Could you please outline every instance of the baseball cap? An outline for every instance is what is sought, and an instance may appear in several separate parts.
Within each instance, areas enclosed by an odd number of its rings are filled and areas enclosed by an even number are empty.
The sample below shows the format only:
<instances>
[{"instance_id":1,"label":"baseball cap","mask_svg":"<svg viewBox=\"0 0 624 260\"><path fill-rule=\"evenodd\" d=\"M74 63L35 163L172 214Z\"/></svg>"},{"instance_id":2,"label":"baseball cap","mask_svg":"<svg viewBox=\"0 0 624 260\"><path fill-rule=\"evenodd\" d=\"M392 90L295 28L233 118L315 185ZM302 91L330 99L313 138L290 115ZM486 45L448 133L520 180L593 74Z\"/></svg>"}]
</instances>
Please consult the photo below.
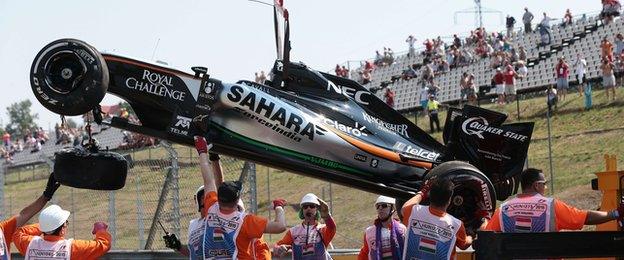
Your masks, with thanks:
<instances>
[{"instance_id":1,"label":"baseball cap","mask_svg":"<svg viewBox=\"0 0 624 260\"><path fill-rule=\"evenodd\" d=\"M238 181L224 181L218 188L217 194L218 200L219 201L225 203L235 203L239 200L240 196L240 192L242 188L242 183Z\"/></svg>"}]
</instances>

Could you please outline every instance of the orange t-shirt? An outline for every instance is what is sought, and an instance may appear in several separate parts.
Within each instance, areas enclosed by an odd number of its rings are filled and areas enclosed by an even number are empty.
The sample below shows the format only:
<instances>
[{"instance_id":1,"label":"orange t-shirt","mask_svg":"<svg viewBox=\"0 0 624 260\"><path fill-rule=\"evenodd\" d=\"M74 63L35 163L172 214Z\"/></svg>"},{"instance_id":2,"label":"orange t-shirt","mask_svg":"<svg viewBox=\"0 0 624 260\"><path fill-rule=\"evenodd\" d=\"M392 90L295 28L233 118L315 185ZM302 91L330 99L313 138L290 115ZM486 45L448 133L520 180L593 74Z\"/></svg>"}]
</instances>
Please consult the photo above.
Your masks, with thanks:
<instances>
[{"instance_id":1,"label":"orange t-shirt","mask_svg":"<svg viewBox=\"0 0 624 260\"><path fill-rule=\"evenodd\" d=\"M467 236L463 222L462 222L456 236L455 246L452 251L451 258L449 259L455 259L456 251L457 246L462 249L466 249L471 245L467 243ZM412 205L408 205L404 207L402 213L404 217L403 220L403 224L408 228L407 232L411 232L409 226L409 219L411 215L414 204ZM440 217L444 217L448 213L429 207L430 213L436 216Z\"/></svg>"},{"instance_id":2,"label":"orange t-shirt","mask_svg":"<svg viewBox=\"0 0 624 260\"><path fill-rule=\"evenodd\" d=\"M14 216L4 221L0 222L0 227L2 230L5 240L7 248L6 249L7 253L10 254L10 251L12 239L14 233L16 229L16 217Z\"/></svg>"},{"instance_id":3,"label":"orange t-shirt","mask_svg":"<svg viewBox=\"0 0 624 260\"><path fill-rule=\"evenodd\" d=\"M235 242L238 252L238 259L254 259L253 244L255 239L261 238L268 222L269 221L265 218L249 214L246 214L244 218ZM202 210L202 215L206 215L208 209L218 201L216 191L209 191L204 198L204 207Z\"/></svg>"},{"instance_id":4,"label":"orange t-shirt","mask_svg":"<svg viewBox=\"0 0 624 260\"><path fill-rule=\"evenodd\" d=\"M328 247L336 233L336 225L333 219L334 218L329 217L326 221L325 226L324 226L318 229L321 235L324 244L326 248ZM286 234L285 234L283 238L276 243L278 245L292 245L294 241L291 232L289 228Z\"/></svg>"},{"instance_id":5,"label":"orange t-shirt","mask_svg":"<svg viewBox=\"0 0 624 260\"><path fill-rule=\"evenodd\" d=\"M112 238L110 233L105 230L99 230L95 235L95 240L73 240L71 246L71 257L74 259L96 259L107 253L110 250ZM31 240L36 236L42 235L38 224L31 224L33 225L28 225L18 228L13 236L13 241L16 247L22 255L25 255ZM65 238L53 235L52 235L44 235L43 239L47 241L57 241Z\"/></svg>"},{"instance_id":6,"label":"orange t-shirt","mask_svg":"<svg viewBox=\"0 0 624 260\"><path fill-rule=\"evenodd\" d=\"M554 207L556 227L556 231L559 231L563 229L568 230L579 230L583 228L587 215L587 211L578 209L568 205L561 201L554 198ZM489 221L484 230L501 232L500 215L500 208L497 208L490 222Z\"/></svg>"}]
</instances>

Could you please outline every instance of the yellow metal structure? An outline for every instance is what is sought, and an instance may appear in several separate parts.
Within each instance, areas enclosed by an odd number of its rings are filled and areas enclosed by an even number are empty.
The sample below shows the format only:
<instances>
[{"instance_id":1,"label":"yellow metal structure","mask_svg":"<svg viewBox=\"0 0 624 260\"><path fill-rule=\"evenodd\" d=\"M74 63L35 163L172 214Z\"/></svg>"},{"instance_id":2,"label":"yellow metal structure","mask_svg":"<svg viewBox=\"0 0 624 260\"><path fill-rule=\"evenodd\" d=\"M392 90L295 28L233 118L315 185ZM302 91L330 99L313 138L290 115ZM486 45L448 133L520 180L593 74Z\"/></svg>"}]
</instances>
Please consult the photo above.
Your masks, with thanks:
<instances>
[{"instance_id":1,"label":"yellow metal structure","mask_svg":"<svg viewBox=\"0 0 624 260\"><path fill-rule=\"evenodd\" d=\"M620 181L624 175L624 171L617 171L617 159L615 155L605 155L606 172L595 173L598 177L598 187L602 192L602 200L600 208L601 211L609 211L617 208L620 202L620 199L622 195L620 189L621 186ZM618 226L615 220L603 224L597 225L596 230L599 231L618 231Z\"/></svg>"}]
</instances>

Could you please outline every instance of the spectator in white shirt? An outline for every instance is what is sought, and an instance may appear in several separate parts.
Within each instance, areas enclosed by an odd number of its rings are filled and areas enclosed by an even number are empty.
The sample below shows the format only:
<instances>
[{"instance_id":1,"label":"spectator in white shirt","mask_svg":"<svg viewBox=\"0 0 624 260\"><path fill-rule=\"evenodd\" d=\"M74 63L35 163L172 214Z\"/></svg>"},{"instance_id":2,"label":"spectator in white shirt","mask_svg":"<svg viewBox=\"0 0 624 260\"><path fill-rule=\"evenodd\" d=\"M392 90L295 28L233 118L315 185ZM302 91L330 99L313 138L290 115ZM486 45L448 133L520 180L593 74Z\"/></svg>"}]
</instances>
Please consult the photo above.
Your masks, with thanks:
<instances>
[{"instance_id":1,"label":"spectator in white shirt","mask_svg":"<svg viewBox=\"0 0 624 260\"><path fill-rule=\"evenodd\" d=\"M578 81L578 85L577 88L579 93L579 97L583 95L584 89L585 84L587 84L586 75L587 62L586 61L580 54L577 54L577 58L575 63L575 67L576 77Z\"/></svg>"}]
</instances>

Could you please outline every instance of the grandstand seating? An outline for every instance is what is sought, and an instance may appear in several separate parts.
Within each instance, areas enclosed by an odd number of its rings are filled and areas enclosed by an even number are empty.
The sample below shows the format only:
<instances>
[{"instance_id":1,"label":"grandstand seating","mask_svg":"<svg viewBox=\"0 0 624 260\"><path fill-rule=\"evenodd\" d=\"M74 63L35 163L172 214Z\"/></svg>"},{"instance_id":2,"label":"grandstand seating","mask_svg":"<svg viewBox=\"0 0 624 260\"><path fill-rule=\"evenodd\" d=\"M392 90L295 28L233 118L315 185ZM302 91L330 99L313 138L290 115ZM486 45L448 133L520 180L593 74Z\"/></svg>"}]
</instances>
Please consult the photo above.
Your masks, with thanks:
<instances>
[{"instance_id":1,"label":"grandstand seating","mask_svg":"<svg viewBox=\"0 0 624 260\"><path fill-rule=\"evenodd\" d=\"M56 144L56 138L53 132L49 134L50 138L42 147L40 151L32 153L30 152L31 148L26 149L13 155L13 160L11 164L5 164L9 167L16 167L42 163L46 161L46 158L52 158L55 152L59 151L65 147L71 147L71 144ZM115 128L110 128L94 133L93 137L98 141L101 148L104 149L108 148L112 150L116 149L121 143L123 139L122 130Z\"/></svg>"},{"instance_id":2,"label":"grandstand seating","mask_svg":"<svg viewBox=\"0 0 624 260\"><path fill-rule=\"evenodd\" d=\"M613 42L617 33L624 31L624 19L617 19L611 24L603 25L596 15L584 20L577 20L570 26L562 27L558 24L553 26L551 32L552 37L550 46L537 47L541 36L537 32L526 34L520 33L511 39L514 48L524 47L529 61L527 65L529 71L527 77L517 82L518 93L528 92L542 89L549 84L554 84L554 70L559 56L565 56L571 70L570 82L575 83L573 64L579 52L588 62L587 78L591 80L600 77L600 45L602 38L606 36ZM477 86L489 86L495 71L490 68L490 59L478 59L475 63L462 67L452 69L447 73L436 76L435 81L440 88L438 99L442 102L457 102L460 98L460 90L459 85L460 77L463 72L474 73ZM400 75L407 66L417 63L422 63L424 56L419 54L412 57L401 55L395 59L395 63L389 66L376 68L372 75L372 81L366 87L379 87L381 82L390 81L392 76ZM403 112L419 108L417 80L404 81L400 80L395 82L392 86L396 94L395 103L395 109ZM383 90L375 94L383 100ZM358 72L352 71L352 77L356 76ZM494 94L495 89L491 89L488 94Z\"/></svg>"}]
</instances>

